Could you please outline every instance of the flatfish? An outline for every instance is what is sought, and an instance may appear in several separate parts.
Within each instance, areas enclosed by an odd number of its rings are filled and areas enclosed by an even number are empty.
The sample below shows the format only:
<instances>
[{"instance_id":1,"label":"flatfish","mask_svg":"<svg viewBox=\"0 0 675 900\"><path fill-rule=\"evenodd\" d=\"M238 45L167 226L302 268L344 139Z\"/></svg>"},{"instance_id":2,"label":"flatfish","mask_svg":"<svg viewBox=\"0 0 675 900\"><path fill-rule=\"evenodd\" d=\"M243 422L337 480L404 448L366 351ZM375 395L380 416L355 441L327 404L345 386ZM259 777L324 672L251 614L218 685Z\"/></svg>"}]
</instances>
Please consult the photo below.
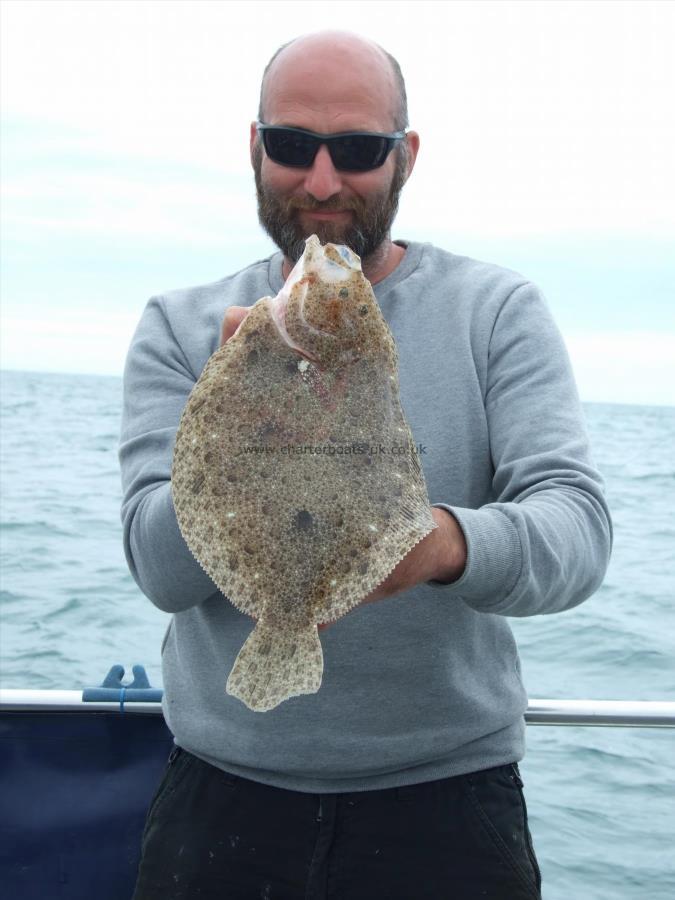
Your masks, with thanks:
<instances>
[{"instance_id":1,"label":"flatfish","mask_svg":"<svg viewBox=\"0 0 675 900\"><path fill-rule=\"evenodd\" d=\"M389 575L402 558L435 527L414 441L400 404L397 347L355 253L345 246L322 244L313 234L278 297L258 299L233 337L210 357L184 408L176 438L172 474L172 494L180 531L194 556L233 606L258 621L238 654L226 683L226 691L256 711L270 710L288 698L318 692L323 678L323 654L317 625L344 616Z\"/></svg>"}]
</instances>

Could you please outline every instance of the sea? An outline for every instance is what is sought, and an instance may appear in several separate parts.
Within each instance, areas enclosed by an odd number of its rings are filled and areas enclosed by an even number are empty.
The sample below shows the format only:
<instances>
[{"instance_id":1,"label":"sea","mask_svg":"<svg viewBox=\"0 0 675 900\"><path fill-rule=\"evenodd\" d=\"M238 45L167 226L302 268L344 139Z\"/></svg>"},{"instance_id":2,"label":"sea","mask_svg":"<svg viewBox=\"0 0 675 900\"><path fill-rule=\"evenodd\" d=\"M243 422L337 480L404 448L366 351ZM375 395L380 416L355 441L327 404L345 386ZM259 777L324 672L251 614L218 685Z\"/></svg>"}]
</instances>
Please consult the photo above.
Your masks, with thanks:
<instances>
[{"instance_id":1,"label":"sea","mask_svg":"<svg viewBox=\"0 0 675 900\"><path fill-rule=\"evenodd\" d=\"M160 643L169 619L143 596L128 572L123 553L119 511L121 494L117 452L121 405L121 378L5 371L0 374L1 530L0 684L6 688L73 690L99 684L112 664L121 663L130 674L132 664L143 663L154 686L161 687ZM614 553L604 582L593 598L563 614L510 620L519 645L525 682L530 698L675 700L675 407L584 404L596 463L603 474L615 529ZM544 900L673 900L675 893L675 729L532 725L527 728L527 754L521 765L534 844L542 868Z\"/></svg>"}]
</instances>

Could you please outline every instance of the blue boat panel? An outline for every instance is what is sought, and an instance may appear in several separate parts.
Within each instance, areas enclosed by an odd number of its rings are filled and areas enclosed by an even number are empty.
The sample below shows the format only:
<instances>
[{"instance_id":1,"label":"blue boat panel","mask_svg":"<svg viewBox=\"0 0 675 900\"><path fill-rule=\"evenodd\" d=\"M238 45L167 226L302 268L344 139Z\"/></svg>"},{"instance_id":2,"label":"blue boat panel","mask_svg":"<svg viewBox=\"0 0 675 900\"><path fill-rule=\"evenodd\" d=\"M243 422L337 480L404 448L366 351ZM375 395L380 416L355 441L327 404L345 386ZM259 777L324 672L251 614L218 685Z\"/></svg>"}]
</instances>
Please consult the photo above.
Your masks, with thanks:
<instances>
[{"instance_id":1,"label":"blue boat panel","mask_svg":"<svg viewBox=\"0 0 675 900\"><path fill-rule=\"evenodd\" d=\"M139 713L127 714L103 712L33 712L13 711L0 713L0 878L4 897L28 900L127 900L132 895L140 852L140 844L146 811L158 785L174 740L161 715Z\"/></svg>"}]
</instances>

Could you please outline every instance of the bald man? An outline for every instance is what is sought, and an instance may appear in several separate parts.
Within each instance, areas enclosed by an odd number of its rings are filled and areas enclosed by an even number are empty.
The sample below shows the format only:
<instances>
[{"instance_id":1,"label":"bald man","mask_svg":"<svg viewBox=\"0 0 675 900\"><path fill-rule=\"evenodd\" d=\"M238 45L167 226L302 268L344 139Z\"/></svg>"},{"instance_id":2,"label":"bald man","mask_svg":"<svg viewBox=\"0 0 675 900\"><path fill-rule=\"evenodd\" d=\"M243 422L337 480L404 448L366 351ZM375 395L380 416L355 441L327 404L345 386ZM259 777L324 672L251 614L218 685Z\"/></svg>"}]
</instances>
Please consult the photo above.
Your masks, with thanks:
<instances>
[{"instance_id":1,"label":"bald man","mask_svg":"<svg viewBox=\"0 0 675 900\"><path fill-rule=\"evenodd\" d=\"M258 118L249 131L260 221L280 251L216 283L150 299L131 344L126 369L121 446L125 553L135 580L155 605L173 615L162 648L165 716L176 743L148 814L134 900L204 898L298 900L472 900L540 898L541 878L528 827L519 761L523 756L527 697L508 617L556 613L580 603L598 589L611 547L611 525L599 475L591 461L580 407L565 348L538 289L517 273L416 242L390 239L400 193L416 162L420 139L408 126L405 87L398 63L377 45L352 34L327 32L300 37L279 49L264 72ZM223 681L255 623L228 603L193 558L178 529L170 489L173 444L182 409L209 356L231 336L257 298L278 293L310 234L355 249L398 345L402 404L421 453L436 529L410 552L384 583L350 614L322 628L325 672L319 693L292 698L264 715L224 692Z\"/></svg>"}]
</instances>

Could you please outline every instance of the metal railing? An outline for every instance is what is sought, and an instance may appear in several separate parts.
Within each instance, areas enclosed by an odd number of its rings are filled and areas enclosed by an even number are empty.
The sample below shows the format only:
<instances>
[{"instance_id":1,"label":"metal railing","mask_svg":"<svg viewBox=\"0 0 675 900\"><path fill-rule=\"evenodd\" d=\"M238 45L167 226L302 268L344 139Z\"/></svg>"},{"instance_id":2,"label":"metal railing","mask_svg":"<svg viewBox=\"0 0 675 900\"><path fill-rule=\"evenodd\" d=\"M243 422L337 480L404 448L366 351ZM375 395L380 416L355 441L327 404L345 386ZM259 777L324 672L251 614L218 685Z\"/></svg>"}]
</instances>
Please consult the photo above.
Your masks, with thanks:
<instances>
[{"instance_id":1,"label":"metal railing","mask_svg":"<svg viewBox=\"0 0 675 900\"><path fill-rule=\"evenodd\" d=\"M595 726L649 727L666 727L675 728L675 702L667 701L586 700L529 699L525 715L526 723L534 725L572 725Z\"/></svg>"},{"instance_id":2,"label":"metal railing","mask_svg":"<svg viewBox=\"0 0 675 900\"><path fill-rule=\"evenodd\" d=\"M675 728L675 702L669 701L585 700L530 699L525 716L526 723L532 725L650 727ZM128 696L112 701L82 701L82 691L0 689L0 711L101 711L131 713L162 714L161 702L138 702Z\"/></svg>"}]
</instances>

